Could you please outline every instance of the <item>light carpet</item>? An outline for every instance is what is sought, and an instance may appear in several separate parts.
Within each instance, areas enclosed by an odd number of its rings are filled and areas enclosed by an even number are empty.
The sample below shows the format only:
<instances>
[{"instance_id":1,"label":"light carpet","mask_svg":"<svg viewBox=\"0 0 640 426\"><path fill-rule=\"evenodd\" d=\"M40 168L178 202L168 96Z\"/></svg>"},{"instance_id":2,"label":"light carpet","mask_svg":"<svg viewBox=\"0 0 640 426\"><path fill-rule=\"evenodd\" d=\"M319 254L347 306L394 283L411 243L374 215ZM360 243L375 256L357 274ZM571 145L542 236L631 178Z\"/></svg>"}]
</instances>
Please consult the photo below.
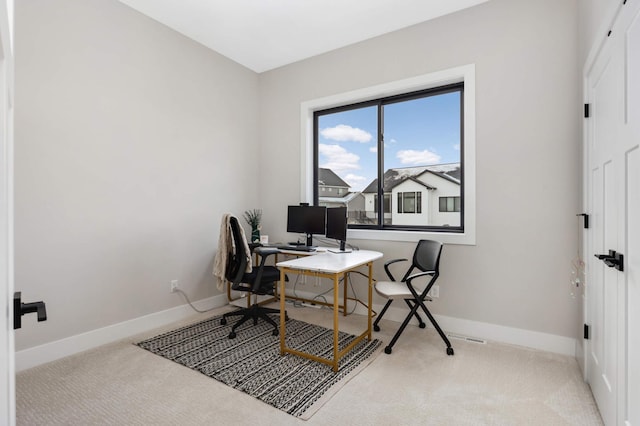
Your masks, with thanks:
<instances>
[{"instance_id":1,"label":"light carpet","mask_svg":"<svg viewBox=\"0 0 640 426\"><path fill-rule=\"evenodd\" d=\"M198 372L139 348L134 343L182 326L197 322L228 311L231 307L224 307L210 313L199 314L172 324L23 371L16 374L16 413L18 426L85 426L89 425L162 426L238 425L255 426L395 425L420 426L518 426L522 425L601 426L602 422L589 388L574 357L492 342L481 344L456 339L452 340L456 356L447 356L442 341L433 328L421 329L411 323L396 344L391 355L382 354L351 380L308 420L304 421ZM333 322L332 310L287 306L289 317L330 328ZM355 334L366 324L366 317L350 315L340 318L340 330ZM380 331L373 336L387 344L400 324L382 319Z\"/></svg>"},{"instance_id":2,"label":"light carpet","mask_svg":"<svg viewBox=\"0 0 640 426\"><path fill-rule=\"evenodd\" d=\"M280 355L280 337L272 335L273 328L263 320L254 325L249 321L236 330L237 338L228 339L230 325L220 325L220 316L213 318L170 331L138 343L140 347L197 371L299 418L308 419L340 388L378 355L381 342L377 340L359 342L339 360L339 369L336 373L328 365L290 354ZM289 318L286 328L287 346L325 358L331 358L333 349L333 331L320 326ZM345 348L357 336L339 331L339 349Z\"/></svg>"}]
</instances>

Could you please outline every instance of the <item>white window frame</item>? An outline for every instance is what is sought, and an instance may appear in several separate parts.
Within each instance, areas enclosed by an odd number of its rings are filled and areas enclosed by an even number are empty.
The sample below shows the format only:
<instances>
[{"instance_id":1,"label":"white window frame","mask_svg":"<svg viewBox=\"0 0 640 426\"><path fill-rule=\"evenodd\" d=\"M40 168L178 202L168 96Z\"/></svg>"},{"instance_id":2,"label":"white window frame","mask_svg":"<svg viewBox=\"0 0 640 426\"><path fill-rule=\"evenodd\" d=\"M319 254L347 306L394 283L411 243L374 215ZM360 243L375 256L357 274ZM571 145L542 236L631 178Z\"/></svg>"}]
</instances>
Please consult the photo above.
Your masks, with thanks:
<instances>
[{"instance_id":1,"label":"white window frame","mask_svg":"<svg viewBox=\"0 0 640 426\"><path fill-rule=\"evenodd\" d=\"M476 170L475 115L475 64L469 64L458 67L343 93L301 103L301 201L313 203L313 154L314 150L313 125L313 115L315 111L421 90L433 88L455 83L464 82L464 115L463 119L464 129L464 232L456 233L437 231L413 231L366 229L348 229L348 238L353 239L416 242L421 239L433 239L449 244L476 245L476 195L475 174Z\"/></svg>"}]
</instances>

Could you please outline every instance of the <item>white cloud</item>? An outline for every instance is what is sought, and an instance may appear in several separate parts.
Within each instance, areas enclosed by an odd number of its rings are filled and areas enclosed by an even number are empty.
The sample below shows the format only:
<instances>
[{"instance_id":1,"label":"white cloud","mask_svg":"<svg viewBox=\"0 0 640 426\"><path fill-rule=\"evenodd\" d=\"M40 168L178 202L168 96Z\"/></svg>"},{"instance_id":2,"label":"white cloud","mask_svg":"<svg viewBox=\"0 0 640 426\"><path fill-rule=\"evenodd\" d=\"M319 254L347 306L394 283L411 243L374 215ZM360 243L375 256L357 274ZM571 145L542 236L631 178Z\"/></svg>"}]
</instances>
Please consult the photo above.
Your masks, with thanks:
<instances>
[{"instance_id":1,"label":"white cloud","mask_svg":"<svg viewBox=\"0 0 640 426\"><path fill-rule=\"evenodd\" d=\"M344 179L351 187L351 191L362 191L371 181L371 179L364 176L357 175L353 174L347 174Z\"/></svg>"},{"instance_id":2,"label":"white cloud","mask_svg":"<svg viewBox=\"0 0 640 426\"><path fill-rule=\"evenodd\" d=\"M334 127L322 129L319 133L326 139L338 141L352 141L364 143L370 142L372 140L372 136L368 131L341 124Z\"/></svg>"},{"instance_id":3,"label":"white cloud","mask_svg":"<svg viewBox=\"0 0 640 426\"><path fill-rule=\"evenodd\" d=\"M338 145L319 144L318 147L320 155L326 158L326 162L319 167L328 168L338 174L347 170L355 170L360 169L359 163L360 157L357 155L348 151L344 148Z\"/></svg>"},{"instance_id":4,"label":"white cloud","mask_svg":"<svg viewBox=\"0 0 640 426\"><path fill-rule=\"evenodd\" d=\"M460 151L460 144L455 144L453 147L454 150L456 151Z\"/></svg>"},{"instance_id":5,"label":"white cloud","mask_svg":"<svg viewBox=\"0 0 640 426\"><path fill-rule=\"evenodd\" d=\"M372 153L377 153L378 151L377 146L373 146L369 148L369 151Z\"/></svg>"},{"instance_id":6,"label":"white cloud","mask_svg":"<svg viewBox=\"0 0 640 426\"><path fill-rule=\"evenodd\" d=\"M396 155L402 164L416 165L435 164L439 163L441 159L439 155L432 152L428 150L419 151L413 150L400 150Z\"/></svg>"}]
</instances>

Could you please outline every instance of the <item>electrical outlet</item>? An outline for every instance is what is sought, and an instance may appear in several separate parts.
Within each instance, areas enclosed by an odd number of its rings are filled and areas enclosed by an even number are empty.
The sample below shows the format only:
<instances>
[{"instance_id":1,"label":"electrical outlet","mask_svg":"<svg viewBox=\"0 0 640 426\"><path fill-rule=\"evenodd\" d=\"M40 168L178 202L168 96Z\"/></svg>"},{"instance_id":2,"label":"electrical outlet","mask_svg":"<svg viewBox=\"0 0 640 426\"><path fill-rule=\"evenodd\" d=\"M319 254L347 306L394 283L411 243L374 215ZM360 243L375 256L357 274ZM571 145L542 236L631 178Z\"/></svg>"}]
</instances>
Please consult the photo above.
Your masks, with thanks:
<instances>
[{"instance_id":1,"label":"electrical outlet","mask_svg":"<svg viewBox=\"0 0 640 426\"><path fill-rule=\"evenodd\" d=\"M170 290L171 292L175 292L178 287L178 281L177 279L175 280L171 280L170 285Z\"/></svg>"},{"instance_id":2,"label":"electrical outlet","mask_svg":"<svg viewBox=\"0 0 640 426\"><path fill-rule=\"evenodd\" d=\"M434 284L428 293L428 296L432 298L438 298L439 296L439 286Z\"/></svg>"}]
</instances>

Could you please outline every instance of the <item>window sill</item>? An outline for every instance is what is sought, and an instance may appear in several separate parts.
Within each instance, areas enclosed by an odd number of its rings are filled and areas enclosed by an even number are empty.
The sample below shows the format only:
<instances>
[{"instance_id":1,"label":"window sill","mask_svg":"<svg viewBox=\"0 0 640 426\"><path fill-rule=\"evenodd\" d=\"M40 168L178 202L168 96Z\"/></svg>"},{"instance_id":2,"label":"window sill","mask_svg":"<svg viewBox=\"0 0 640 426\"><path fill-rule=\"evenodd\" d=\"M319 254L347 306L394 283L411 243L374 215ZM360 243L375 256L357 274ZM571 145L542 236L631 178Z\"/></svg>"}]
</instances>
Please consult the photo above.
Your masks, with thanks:
<instances>
[{"instance_id":1,"label":"window sill","mask_svg":"<svg viewBox=\"0 0 640 426\"><path fill-rule=\"evenodd\" d=\"M422 239L428 239L440 241L445 244L468 245L475 245L475 233L468 231L461 233L431 232L407 231L368 230L356 229L350 229L348 232L348 240L370 240L389 241L412 242L417 242Z\"/></svg>"}]
</instances>

